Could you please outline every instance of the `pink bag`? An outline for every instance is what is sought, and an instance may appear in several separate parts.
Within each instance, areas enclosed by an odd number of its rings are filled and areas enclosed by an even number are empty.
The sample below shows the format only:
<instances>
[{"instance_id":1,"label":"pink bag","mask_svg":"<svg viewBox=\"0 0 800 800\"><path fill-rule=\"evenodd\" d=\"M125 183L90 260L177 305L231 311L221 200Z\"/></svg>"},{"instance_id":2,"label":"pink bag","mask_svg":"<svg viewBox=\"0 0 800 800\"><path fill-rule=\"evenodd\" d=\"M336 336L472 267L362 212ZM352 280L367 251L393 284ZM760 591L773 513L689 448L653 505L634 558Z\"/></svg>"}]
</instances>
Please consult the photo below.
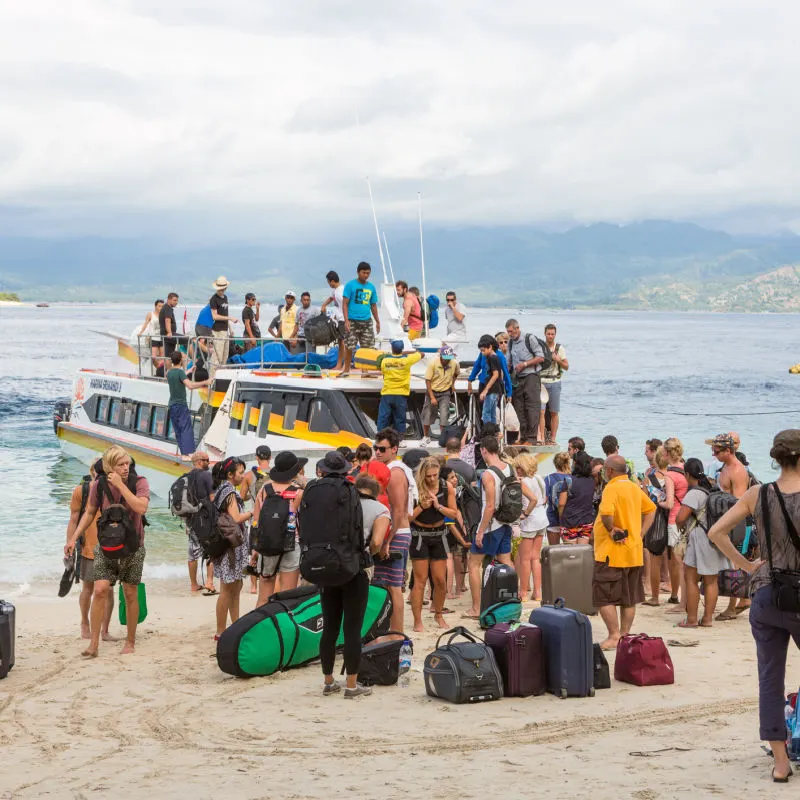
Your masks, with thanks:
<instances>
[{"instance_id":1,"label":"pink bag","mask_svg":"<svg viewBox=\"0 0 800 800\"><path fill-rule=\"evenodd\" d=\"M674 668L667 648L662 638L640 634L638 635L626 635L621 638L617 646L614 674L615 680L641 686L674 684Z\"/></svg>"}]
</instances>

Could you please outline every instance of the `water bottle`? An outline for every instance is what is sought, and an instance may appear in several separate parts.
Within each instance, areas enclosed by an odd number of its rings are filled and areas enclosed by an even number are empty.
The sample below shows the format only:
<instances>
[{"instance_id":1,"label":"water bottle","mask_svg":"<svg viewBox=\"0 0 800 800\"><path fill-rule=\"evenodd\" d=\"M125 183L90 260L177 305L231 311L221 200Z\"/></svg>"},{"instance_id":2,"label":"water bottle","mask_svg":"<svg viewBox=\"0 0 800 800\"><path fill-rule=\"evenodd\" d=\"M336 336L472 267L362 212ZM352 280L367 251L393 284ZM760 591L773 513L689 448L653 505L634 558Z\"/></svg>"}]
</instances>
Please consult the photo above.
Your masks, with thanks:
<instances>
[{"instance_id":1,"label":"water bottle","mask_svg":"<svg viewBox=\"0 0 800 800\"><path fill-rule=\"evenodd\" d=\"M407 687L409 684L409 673L411 666L411 660L413 651L412 646L409 640L405 639L399 651L399 678L398 682L401 687Z\"/></svg>"}]
</instances>

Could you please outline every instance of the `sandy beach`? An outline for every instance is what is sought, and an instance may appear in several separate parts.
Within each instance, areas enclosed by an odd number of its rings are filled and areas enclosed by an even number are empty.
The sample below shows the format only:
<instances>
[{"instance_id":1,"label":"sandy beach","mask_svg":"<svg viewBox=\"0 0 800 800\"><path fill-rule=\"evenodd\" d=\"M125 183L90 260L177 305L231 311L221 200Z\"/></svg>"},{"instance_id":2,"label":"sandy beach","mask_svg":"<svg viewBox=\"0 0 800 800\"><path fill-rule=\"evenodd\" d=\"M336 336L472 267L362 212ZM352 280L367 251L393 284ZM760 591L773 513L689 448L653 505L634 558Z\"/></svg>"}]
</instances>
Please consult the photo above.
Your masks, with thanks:
<instances>
[{"instance_id":1,"label":"sandy beach","mask_svg":"<svg viewBox=\"0 0 800 800\"><path fill-rule=\"evenodd\" d=\"M676 616L641 606L635 630L700 644L695 647L670 647L676 674L675 686L642 688L616 683L593 698L560 700L550 695L467 706L451 705L426 697L421 672L423 658L436 641L433 629L415 638L416 654L410 687L376 688L374 696L353 702L321 697L318 664L266 678L243 680L224 675L215 664L213 636L213 598L188 595L179 583L149 586L150 616L141 627L135 656L121 657L119 643L105 644L97 661L81 660L76 593L63 600L17 597L17 664L0 686L0 745L3 753L0 798L119 796L130 798L166 796L260 798L328 798L336 792L353 798L484 797L488 791L518 798L544 792L549 798L660 798L712 796L743 798L771 790L769 763L758 742L755 652L746 618L716 625L713 629L683 631L673 627ZM796 650L790 654L789 675L800 683L800 658ZM600 640L602 624L594 617L595 639ZM454 626L463 622L456 613L449 618ZM253 600L247 594L242 605L249 610ZM451 602L461 612L464 600Z\"/></svg>"}]
</instances>

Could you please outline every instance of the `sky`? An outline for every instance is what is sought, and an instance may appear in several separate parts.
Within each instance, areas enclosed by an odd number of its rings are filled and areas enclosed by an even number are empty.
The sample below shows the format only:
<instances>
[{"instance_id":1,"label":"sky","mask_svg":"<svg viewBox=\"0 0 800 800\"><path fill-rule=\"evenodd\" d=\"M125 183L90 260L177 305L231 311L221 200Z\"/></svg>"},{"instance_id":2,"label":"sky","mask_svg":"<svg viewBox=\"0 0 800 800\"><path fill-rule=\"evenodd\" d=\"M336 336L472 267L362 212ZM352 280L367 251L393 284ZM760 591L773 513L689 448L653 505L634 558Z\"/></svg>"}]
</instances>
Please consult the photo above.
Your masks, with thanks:
<instances>
[{"instance_id":1,"label":"sky","mask_svg":"<svg viewBox=\"0 0 800 800\"><path fill-rule=\"evenodd\" d=\"M766 233L800 230L800 149L796 145L800 106L796 100L800 53L795 41L800 5L778 0L566 0L560 4L535 0L405 0L401 3L378 0L8 0L0 5L0 235L165 237L177 241L310 241L369 230L372 222L365 177L369 175L382 227L413 227L421 191L425 224L448 227L523 224L554 226L660 218L695 221L728 230Z\"/></svg>"}]
</instances>

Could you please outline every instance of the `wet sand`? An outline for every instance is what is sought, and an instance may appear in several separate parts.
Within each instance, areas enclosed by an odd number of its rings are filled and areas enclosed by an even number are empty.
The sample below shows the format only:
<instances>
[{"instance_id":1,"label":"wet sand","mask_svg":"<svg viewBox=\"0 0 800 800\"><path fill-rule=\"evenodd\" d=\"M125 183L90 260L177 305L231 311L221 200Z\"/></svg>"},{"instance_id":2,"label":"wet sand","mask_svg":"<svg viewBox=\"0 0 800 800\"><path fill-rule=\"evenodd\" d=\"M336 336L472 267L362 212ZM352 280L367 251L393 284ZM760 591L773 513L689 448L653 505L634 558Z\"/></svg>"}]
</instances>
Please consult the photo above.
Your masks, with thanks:
<instances>
[{"instance_id":1,"label":"wet sand","mask_svg":"<svg viewBox=\"0 0 800 800\"><path fill-rule=\"evenodd\" d=\"M550 695L467 706L451 705L426 697L421 673L423 658L436 641L431 616L427 634L415 635L415 654L410 687L375 688L374 696L353 701L320 696L321 677L318 664L269 677L244 680L223 675L214 659L214 598L189 595L177 582L148 588L150 615L140 629L135 656L119 656L122 643L102 644L99 659L81 660L76 592L64 600L17 597L17 664L0 686L0 797L142 797L329 798L335 794L356 798L474 797L627 798L751 797L774 791L769 778L770 763L758 741L756 656L746 617L708 629L682 630L672 627L679 617L641 606L634 630L700 644L695 648L670 647L676 674L675 686L643 688L617 683L594 698L560 700ZM788 684L800 683L800 653L791 652ZM463 600L447 602L460 613L447 617L452 625L473 625L459 616L468 604ZM594 616L595 642L603 638L603 624ZM243 610L252 607L252 596L243 595Z\"/></svg>"}]
</instances>

